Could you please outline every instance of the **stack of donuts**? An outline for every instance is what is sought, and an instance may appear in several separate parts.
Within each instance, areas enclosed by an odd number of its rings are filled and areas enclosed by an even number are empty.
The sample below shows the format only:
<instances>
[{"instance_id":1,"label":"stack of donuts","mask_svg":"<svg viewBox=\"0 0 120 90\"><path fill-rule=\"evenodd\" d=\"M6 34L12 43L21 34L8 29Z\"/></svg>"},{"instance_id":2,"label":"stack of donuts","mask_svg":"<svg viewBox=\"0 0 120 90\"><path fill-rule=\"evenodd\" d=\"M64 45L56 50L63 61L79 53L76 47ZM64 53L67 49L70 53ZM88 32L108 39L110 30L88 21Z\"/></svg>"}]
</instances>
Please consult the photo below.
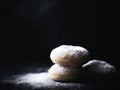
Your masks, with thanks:
<instances>
[{"instance_id":1,"label":"stack of donuts","mask_svg":"<svg viewBox=\"0 0 120 90\"><path fill-rule=\"evenodd\" d=\"M54 64L48 71L49 73L49 77L54 80L59 81L72 81L80 79L80 78L82 74L82 65L86 63L87 61L88 63L89 58L89 54L88 50L80 46L64 45L60 45L62 46L57 47L51 51L50 56L51 59Z\"/></svg>"}]
</instances>

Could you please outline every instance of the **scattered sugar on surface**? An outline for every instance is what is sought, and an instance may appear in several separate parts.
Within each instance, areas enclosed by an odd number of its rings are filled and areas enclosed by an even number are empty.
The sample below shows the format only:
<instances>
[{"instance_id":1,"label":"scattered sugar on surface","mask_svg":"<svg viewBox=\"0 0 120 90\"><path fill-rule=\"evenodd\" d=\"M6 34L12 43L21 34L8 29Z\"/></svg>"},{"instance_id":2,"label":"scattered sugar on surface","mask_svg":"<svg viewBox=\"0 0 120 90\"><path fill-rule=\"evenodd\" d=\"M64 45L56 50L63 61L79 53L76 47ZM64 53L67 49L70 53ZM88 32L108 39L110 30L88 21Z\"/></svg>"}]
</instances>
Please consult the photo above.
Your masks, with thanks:
<instances>
[{"instance_id":1,"label":"scattered sugar on surface","mask_svg":"<svg viewBox=\"0 0 120 90\"><path fill-rule=\"evenodd\" d=\"M33 88L37 88L41 87L45 88L43 87L54 85L53 83L55 83L55 81L51 80L48 75L48 72L44 72L40 73L29 73L24 75L20 75L16 76L17 77L13 80L10 81L12 82L19 85L20 84L27 84L33 87Z\"/></svg>"},{"instance_id":2,"label":"scattered sugar on surface","mask_svg":"<svg viewBox=\"0 0 120 90\"><path fill-rule=\"evenodd\" d=\"M21 83L25 82L34 83L45 82L46 80L46 73L37 73L33 74L32 73L28 74L22 77L20 77L18 82L16 83Z\"/></svg>"},{"instance_id":3,"label":"scattered sugar on surface","mask_svg":"<svg viewBox=\"0 0 120 90\"><path fill-rule=\"evenodd\" d=\"M69 90L73 90L73 88L79 88L75 90L79 90L81 88L85 88L86 85L81 83L76 83L70 82L72 83L68 82L70 83L64 82L58 82L53 80L49 78L48 73L49 72L42 72L40 73L30 73L22 75L16 75L14 79L13 78L9 80L4 81L6 82L13 83L16 85L22 85L26 87L32 87L34 89L39 88L37 89L42 89L49 90L47 89L52 90L58 90L58 88L62 88L59 90L71 87L71 89Z\"/></svg>"}]
</instances>

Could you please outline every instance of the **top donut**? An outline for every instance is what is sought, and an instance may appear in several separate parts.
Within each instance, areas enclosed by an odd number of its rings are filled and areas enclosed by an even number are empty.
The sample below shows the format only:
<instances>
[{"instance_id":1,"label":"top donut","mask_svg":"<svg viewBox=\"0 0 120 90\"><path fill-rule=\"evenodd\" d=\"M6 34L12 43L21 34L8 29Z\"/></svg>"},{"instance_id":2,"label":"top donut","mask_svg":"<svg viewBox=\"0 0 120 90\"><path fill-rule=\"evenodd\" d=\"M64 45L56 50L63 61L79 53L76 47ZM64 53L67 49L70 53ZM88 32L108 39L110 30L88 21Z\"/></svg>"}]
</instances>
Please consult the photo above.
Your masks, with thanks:
<instances>
[{"instance_id":1,"label":"top donut","mask_svg":"<svg viewBox=\"0 0 120 90\"><path fill-rule=\"evenodd\" d=\"M77 67L81 66L89 60L89 54L88 50L80 46L66 45L62 45L58 47L57 47L51 51L50 57L53 63L54 63L64 66Z\"/></svg>"}]
</instances>

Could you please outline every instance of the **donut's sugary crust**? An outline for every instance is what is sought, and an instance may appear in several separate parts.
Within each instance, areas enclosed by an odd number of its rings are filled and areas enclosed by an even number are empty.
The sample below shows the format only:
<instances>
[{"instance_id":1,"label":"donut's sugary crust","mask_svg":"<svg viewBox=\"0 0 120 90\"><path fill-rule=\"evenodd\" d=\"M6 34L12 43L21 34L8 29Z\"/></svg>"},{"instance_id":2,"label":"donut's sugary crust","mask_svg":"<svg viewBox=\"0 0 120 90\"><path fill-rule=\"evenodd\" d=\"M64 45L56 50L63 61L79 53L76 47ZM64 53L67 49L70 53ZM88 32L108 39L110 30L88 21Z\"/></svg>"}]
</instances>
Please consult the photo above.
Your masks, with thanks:
<instances>
[{"instance_id":1,"label":"donut's sugary crust","mask_svg":"<svg viewBox=\"0 0 120 90\"><path fill-rule=\"evenodd\" d=\"M82 70L79 68L66 67L58 65L59 64L55 64L48 70L49 74L49 77L54 80L61 81L73 81L79 79L82 75Z\"/></svg>"},{"instance_id":2,"label":"donut's sugary crust","mask_svg":"<svg viewBox=\"0 0 120 90\"><path fill-rule=\"evenodd\" d=\"M68 66L75 67L80 66L89 60L89 54L88 50L84 48L79 46L66 45L62 45L58 47L57 47L51 51L50 57L53 63L59 64L63 66Z\"/></svg>"}]
</instances>

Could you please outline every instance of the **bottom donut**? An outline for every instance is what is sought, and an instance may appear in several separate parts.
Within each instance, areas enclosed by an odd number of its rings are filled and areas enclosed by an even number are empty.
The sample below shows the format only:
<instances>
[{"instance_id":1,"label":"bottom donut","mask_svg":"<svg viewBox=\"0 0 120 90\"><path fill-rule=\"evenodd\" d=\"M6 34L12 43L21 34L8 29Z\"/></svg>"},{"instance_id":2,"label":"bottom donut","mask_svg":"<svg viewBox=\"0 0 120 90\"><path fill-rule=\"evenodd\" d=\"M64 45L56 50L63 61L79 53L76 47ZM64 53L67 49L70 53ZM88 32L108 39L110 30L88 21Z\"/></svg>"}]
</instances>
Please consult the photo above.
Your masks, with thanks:
<instances>
[{"instance_id":1,"label":"bottom donut","mask_svg":"<svg viewBox=\"0 0 120 90\"><path fill-rule=\"evenodd\" d=\"M82 71L80 67L79 68L67 67L61 66L57 64L55 64L48 70L49 74L49 77L54 80L59 81L76 81L80 79L82 75Z\"/></svg>"}]
</instances>

